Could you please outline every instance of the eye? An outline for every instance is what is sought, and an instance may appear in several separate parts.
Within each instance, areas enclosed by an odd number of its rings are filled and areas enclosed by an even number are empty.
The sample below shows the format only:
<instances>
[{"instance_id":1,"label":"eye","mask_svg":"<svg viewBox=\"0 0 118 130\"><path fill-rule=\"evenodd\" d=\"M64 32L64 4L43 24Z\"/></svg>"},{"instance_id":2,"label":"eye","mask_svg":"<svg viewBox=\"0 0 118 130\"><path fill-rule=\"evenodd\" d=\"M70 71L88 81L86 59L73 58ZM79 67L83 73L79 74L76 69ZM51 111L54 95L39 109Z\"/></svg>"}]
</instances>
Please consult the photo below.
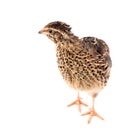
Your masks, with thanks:
<instances>
[{"instance_id":1,"label":"eye","mask_svg":"<svg viewBox=\"0 0 118 130\"><path fill-rule=\"evenodd\" d=\"M51 28L50 30L47 31L51 34L52 32Z\"/></svg>"}]
</instances>

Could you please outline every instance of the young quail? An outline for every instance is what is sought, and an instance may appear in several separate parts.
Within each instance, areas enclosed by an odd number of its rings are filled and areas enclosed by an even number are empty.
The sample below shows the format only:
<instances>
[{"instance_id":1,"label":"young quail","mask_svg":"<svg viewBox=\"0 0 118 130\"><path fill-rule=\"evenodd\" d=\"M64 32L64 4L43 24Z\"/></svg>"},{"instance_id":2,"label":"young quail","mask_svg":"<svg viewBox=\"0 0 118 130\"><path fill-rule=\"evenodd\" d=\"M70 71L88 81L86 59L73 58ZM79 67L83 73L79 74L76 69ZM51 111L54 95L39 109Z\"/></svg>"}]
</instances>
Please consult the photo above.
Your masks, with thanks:
<instances>
[{"instance_id":1,"label":"young quail","mask_svg":"<svg viewBox=\"0 0 118 130\"><path fill-rule=\"evenodd\" d=\"M60 21L56 21L48 24L40 31L39 32L40 34L44 34L55 43L56 47L56 52L58 67L63 78L71 87L78 91L78 94L79 94L80 91L84 91L88 93L92 98L92 106L90 110L84 114L81 115L89 115L88 123L90 123L92 119L93 116L95 116L103 120L103 119L95 110L94 105L95 99L99 92L105 87L107 82L110 75L110 71L112 64L112 62L109 53L109 48L106 43L102 40L94 37L84 37L80 39L80 38L74 35L71 31L71 27L65 23ZM79 106L79 110L81 111L80 105L88 106L84 103L83 103L78 95L78 96L77 100L67 106L70 106L76 104Z\"/></svg>"}]
</instances>

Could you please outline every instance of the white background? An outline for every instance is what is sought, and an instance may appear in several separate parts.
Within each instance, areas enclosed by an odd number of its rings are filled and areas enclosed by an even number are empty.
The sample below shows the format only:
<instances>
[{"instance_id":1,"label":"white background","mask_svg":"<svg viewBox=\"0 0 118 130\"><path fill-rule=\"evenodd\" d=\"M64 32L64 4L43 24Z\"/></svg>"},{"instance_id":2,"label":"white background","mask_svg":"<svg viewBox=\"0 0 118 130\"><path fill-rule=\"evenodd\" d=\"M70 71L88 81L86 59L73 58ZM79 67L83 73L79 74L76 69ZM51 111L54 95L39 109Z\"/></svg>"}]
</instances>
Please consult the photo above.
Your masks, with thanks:
<instances>
[{"instance_id":1,"label":"white background","mask_svg":"<svg viewBox=\"0 0 118 130\"><path fill-rule=\"evenodd\" d=\"M62 130L99 130L118 129L118 89L117 81L118 65L118 7L117 0L58 0L60 1L52 0L6 0L2 1L2 0L0 2L0 130ZM111 76L106 88L100 93L96 99L96 108L97 112L105 118L105 121L102 121L96 118L93 119L90 125L87 124L88 116L81 117L76 105L69 108L65 106L75 100L77 96L77 92L68 87L62 79L58 70L56 62L55 49L54 44L45 36L38 34L38 31L44 27L48 22L55 21L59 20L70 24L73 29L72 30L76 35L80 37L87 36L95 36L102 39L106 41L110 48L113 65L111 73ZM87 94L83 94L85 102L91 102ZM86 108L83 112L88 110Z\"/></svg>"}]
</instances>

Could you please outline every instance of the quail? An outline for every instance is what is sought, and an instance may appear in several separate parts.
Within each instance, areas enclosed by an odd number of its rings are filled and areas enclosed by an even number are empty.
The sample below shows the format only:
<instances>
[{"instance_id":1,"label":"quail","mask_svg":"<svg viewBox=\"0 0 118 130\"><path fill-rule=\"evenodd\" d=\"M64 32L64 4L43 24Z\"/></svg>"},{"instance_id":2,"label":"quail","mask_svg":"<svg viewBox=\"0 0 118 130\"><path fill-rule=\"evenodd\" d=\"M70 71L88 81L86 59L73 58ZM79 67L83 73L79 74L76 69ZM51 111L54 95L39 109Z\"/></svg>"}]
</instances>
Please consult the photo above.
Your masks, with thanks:
<instances>
[{"instance_id":1,"label":"quail","mask_svg":"<svg viewBox=\"0 0 118 130\"><path fill-rule=\"evenodd\" d=\"M90 123L93 117L95 116L103 120L105 119L97 113L94 106L95 99L99 92L105 87L110 75L110 71L112 64L112 62L110 56L109 48L107 44L102 40L95 37L86 37L80 38L76 36L72 33L70 25L60 21L53 21L55 22L48 23L43 29L39 31L40 34L44 34L51 40L55 43L56 49L56 54L58 67L63 78L71 88L73 88L78 91L78 96L76 100L67 106L78 105L80 112L81 110L81 105L88 106L88 105L83 102L82 101L79 95L80 91L84 91L88 93L92 98L92 105L89 111L83 114L82 115L82 116L87 115L89 115L88 123Z\"/></svg>"}]
</instances>

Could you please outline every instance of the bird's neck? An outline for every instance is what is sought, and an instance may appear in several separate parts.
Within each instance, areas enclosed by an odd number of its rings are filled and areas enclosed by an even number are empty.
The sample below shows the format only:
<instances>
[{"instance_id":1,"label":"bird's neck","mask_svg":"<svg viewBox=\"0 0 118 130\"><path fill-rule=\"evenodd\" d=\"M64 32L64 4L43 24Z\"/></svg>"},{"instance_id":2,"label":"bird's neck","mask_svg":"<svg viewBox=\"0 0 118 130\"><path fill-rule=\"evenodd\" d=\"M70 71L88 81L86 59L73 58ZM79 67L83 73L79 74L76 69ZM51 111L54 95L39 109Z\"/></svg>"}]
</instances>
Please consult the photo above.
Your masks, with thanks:
<instances>
[{"instance_id":1,"label":"bird's neck","mask_svg":"<svg viewBox=\"0 0 118 130\"><path fill-rule=\"evenodd\" d=\"M70 44L77 44L75 43L79 42L79 38L72 33L66 33L62 35L58 35L60 36L54 38L54 42L57 44L63 44L64 46L65 43Z\"/></svg>"},{"instance_id":2,"label":"bird's neck","mask_svg":"<svg viewBox=\"0 0 118 130\"><path fill-rule=\"evenodd\" d=\"M60 35L61 36L57 38L59 39L55 39L54 41L56 44L56 46L60 46L61 48L65 48L71 50L69 49L74 49L77 45L79 49L80 45L81 47L79 40L79 38L72 33L68 34L66 34L62 36Z\"/></svg>"}]
</instances>

